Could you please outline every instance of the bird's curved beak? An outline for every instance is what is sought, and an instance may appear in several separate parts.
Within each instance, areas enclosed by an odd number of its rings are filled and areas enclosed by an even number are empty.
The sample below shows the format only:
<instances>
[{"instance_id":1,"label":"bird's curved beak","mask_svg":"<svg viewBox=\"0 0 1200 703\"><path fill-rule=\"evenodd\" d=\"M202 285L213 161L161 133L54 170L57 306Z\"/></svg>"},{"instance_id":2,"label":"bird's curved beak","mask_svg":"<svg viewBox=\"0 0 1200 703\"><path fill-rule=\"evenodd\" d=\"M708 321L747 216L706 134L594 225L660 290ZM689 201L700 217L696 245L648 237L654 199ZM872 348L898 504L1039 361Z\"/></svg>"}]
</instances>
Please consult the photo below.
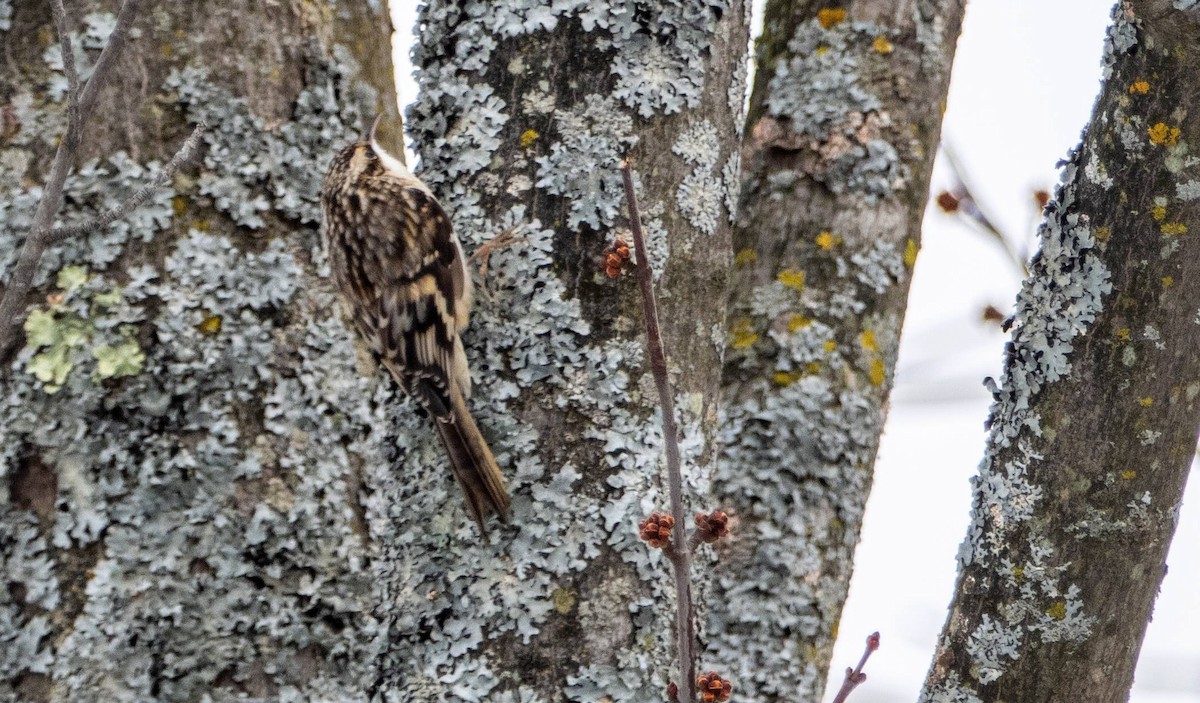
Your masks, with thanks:
<instances>
[{"instance_id":1,"label":"bird's curved beak","mask_svg":"<svg viewBox=\"0 0 1200 703\"><path fill-rule=\"evenodd\" d=\"M385 113L380 112L376 116L369 129L364 129L360 136L360 142L374 143L376 140L376 135L377 129Z\"/></svg>"}]
</instances>

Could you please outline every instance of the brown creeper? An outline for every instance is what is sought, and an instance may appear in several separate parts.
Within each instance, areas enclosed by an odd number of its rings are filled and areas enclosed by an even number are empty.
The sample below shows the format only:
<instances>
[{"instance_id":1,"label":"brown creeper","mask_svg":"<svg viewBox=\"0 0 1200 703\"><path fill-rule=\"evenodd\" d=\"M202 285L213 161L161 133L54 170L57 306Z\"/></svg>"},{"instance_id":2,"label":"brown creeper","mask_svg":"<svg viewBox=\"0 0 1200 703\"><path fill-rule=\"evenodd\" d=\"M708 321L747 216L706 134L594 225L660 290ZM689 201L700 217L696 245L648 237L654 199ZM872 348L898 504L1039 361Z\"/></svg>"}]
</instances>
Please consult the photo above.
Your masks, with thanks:
<instances>
[{"instance_id":1,"label":"brown creeper","mask_svg":"<svg viewBox=\"0 0 1200 703\"><path fill-rule=\"evenodd\" d=\"M374 356L433 419L449 459L450 468L463 489L469 510L481 529L489 511L506 521L510 501L503 477L465 402L471 391L470 371L459 334L468 322L472 288L462 251L448 217L427 186L409 172L400 160L386 153L375 140L378 117L368 135L336 154L324 180L321 196L328 253L334 280L346 304L356 330Z\"/></svg>"}]
</instances>

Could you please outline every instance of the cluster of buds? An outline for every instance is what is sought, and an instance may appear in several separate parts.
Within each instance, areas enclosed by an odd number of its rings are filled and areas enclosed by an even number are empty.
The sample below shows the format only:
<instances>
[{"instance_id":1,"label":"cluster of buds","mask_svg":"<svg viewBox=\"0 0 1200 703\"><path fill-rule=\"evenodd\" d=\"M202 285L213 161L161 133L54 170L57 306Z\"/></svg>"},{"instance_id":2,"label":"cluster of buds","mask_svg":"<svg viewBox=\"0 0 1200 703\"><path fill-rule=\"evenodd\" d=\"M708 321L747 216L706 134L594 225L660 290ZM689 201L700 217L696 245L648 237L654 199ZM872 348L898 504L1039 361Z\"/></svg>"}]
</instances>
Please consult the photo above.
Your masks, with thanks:
<instances>
[{"instance_id":1,"label":"cluster of buds","mask_svg":"<svg viewBox=\"0 0 1200 703\"><path fill-rule=\"evenodd\" d=\"M603 251L602 269L609 278L616 278L631 264L631 258L630 249L623 239L618 236L610 246Z\"/></svg>"},{"instance_id":2,"label":"cluster of buds","mask_svg":"<svg viewBox=\"0 0 1200 703\"><path fill-rule=\"evenodd\" d=\"M639 524L640 538L655 548L664 548L670 544L671 533L675 522L674 518L670 515L654 512Z\"/></svg>"},{"instance_id":3,"label":"cluster of buds","mask_svg":"<svg viewBox=\"0 0 1200 703\"><path fill-rule=\"evenodd\" d=\"M732 682L728 679L723 679L715 672L710 672L697 676L696 685L698 699L704 703L710 703L728 701L732 690Z\"/></svg>"},{"instance_id":4,"label":"cluster of buds","mask_svg":"<svg viewBox=\"0 0 1200 703\"><path fill-rule=\"evenodd\" d=\"M721 510L716 510L710 513L697 512L693 520L696 526L696 538L705 543L712 544L728 534L729 515Z\"/></svg>"}]
</instances>

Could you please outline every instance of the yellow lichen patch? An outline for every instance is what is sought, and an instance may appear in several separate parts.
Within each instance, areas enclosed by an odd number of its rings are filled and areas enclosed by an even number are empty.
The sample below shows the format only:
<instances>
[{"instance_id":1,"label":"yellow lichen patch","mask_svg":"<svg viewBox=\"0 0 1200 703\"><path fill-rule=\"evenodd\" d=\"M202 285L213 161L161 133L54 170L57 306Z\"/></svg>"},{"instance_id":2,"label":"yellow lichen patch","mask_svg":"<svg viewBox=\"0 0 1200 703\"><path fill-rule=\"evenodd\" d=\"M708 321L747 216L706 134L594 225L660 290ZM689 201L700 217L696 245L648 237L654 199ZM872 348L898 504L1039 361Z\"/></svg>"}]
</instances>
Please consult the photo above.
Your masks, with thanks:
<instances>
[{"instance_id":1,"label":"yellow lichen patch","mask_svg":"<svg viewBox=\"0 0 1200 703\"><path fill-rule=\"evenodd\" d=\"M1149 139L1151 143L1156 145L1175 146L1182 130L1176 127L1171 127L1161 122L1156 124L1148 130Z\"/></svg>"},{"instance_id":2,"label":"yellow lichen patch","mask_svg":"<svg viewBox=\"0 0 1200 703\"><path fill-rule=\"evenodd\" d=\"M187 199L180 196L175 196L171 201L173 213L177 216L181 216L187 211Z\"/></svg>"},{"instance_id":3,"label":"yellow lichen patch","mask_svg":"<svg viewBox=\"0 0 1200 703\"><path fill-rule=\"evenodd\" d=\"M805 283L805 272L798 270L789 268L782 271L777 274L776 278L779 282L788 287L797 290L802 290Z\"/></svg>"},{"instance_id":4,"label":"yellow lichen patch","mask_svg":"<svg viewBox=\"0 0 1200 703\"><path fill-rule=\"evenodd\" d=\"M521 147L526 149L530 147L540 136L538 132L532 129L528 129L521 134L519 139Z\"/></svg>"},{"instance_id":5,"label":"yellow lichen patch","mask_svg":"<svg viewBox=\"0 0 1200 703\"><path fill-rule=\"evenodd\" d=\"M846 10L841 8L823 8L818 11L817 18L821 26L825 29L829 29L845 21L847 16Z\"/></svg>"},{"instance_id":6,"label":"yellow lichen patch","mask_svg":"<svg viewBox=\"0 0 1200 703\"><path fill-rule=\"evenodd\" d=\"M826 341L823 346L823 349L827 352L832 352L837 349L837 343L832 339Z\"/></svg>"},{"instance_id":7,"label":"yellow lichen patch","mask_svg":"<svg viewBox=\"0 0 1200 703\"><path fill-rule=\"evenodd\" d=\"M1115 333L1116 338L1122 342L1129 341L1131 334L1131 330L1128 328L1119 328Z\"/></svg>"},{"instance_id":8,"label":"yellow lichen patch","mask_svg":"<svg viewBox=\"0 0 1200 703\"><path fill-rule=\"evenodd\" d=\"M1096 229L1095 236L1098 241L1107 242L1111 237L1111 228L1106 226L1101 226Z\"/></svg>"},{"instance_id":9,"label":"yellow lichen patch","mask_svg":"<svg viewBox=\"0 0 1200 703\"><path fill-rule=\"evenodd\" d=\"M821 363L816 361L811 361L806 364L805 371L810 375L814 375L820 372L821 368Z\"/></svg>"},{"instance_id":10,"label":"yellow lichen patch","mask_svg":"<svg viewBox=\"0 0 1200 703\"><path fill-rule=\"evenodd\" d=\"M1137 477L1137 472L1134 470L1126 470L1121 473L1121 478L1124 480L1131 480Z\"/></svg>"},{"instance_id":11,"label":"yellow lichen patch","mask_svg":"<svg viewBox=\"0 0 1200 703\"><path fill-rule=\"evenodd\" d=\"M573 609L577 601L575 590L569 588L559 587L552 592L552 599L555 610L561 614L566 615Z\"/></svg>"},{"instance_id":12,"label":"yellow lichen patch","mask_svg":"<svg viewBox=\"0 0 1200 703\"><path fill-rule=\"evenodd\" d=\"M1150 407L1153 403L1153 397L1143 397L1138 400L1138 403L1143 407Z\"/></svg>"},{"instance_id":13,"label":"yellow lichen patch","mask_svg":"<svg viewBox=\"0 0 1200 703\"><path fill-rule=\"evenodd\" d=\"M1175 222L1177 223L1165 223L1160 227L1160 231L1164 234L1171 235L1179 235L1184 234L1189 230L1184 224Z\"/></svg>"},{"instance_id":14,"label":"yellow lichen patch","mask_svg":"<svg viewBox=\"0 0 1200 703\"><path fill-rule=\"evenodd\" d=\"M816 52L818 56L826 54L830 51L830 47L823 45L817 47Z\"/></svg>"},{"instance_id":15,"label":"yellow lichen patch","mask_svg":"<svg viewBox=\"0 0 1200 703\"><path fill-rule=\"evenodd\" d=\"M773 380L778 386L786 387L791 385L803 377L803 373L799 371L783 372L783 371L773 373Z\"/></svg>"},{"instance_id":16,"label":"yellow lichen patch","mask_svg":"<svg viewBox=\"0 0 1200 703\"><path fill-rule=\"evenodd\" d=\"M192 228L200 232L207 232L210 228L210 224L209 220L205 219L199 219L192 224Z\"/></svg>"},{"instance_id":17,"label":"yellow lichen patch","mask_svg":"<svg viewBox=\"0 0 1200 703\"><path fill-rule=\"evenodd\" d=\"M1151 214L1152 218L1156 221L1161 221L1165 219L1166 215L1166 208L1160 205L1157 205L1151 208Z\"/></svg>"},{"instance_id":18,"label":"yellow lichen patch","mask_svg":"<svg viewBox=\"0 0 1200 703\"><path fill-rule=\"evenodd\" d=\"M907 240L903 257L903 261L906 267L911 269L915 264L918 252L916 241L911 238Z\"/></svg>"},{"instance_id":19,"label":"yellow lichen patch","mask_svg":"<svg viewBox=\"0 0 1200 703\"><path fill-rule=\"evenodd\" d=\"M894 48L891 42L885 37L881 35L874 40L871 47L877 52L881 54L891 54Z\"/></svg>"},{"instance_id":20,"label":"yellow lichen patch","mask_svg":"<svg viewBox=\"0 0 1200 703\"><path fill-rule=\"evenodd\" d=\"M1173 277L1169 276L1164 276L1161 281L1164 289L1169 288L1174 285L1174 281Z\"/></svg>"},{"instance_id":21,"label":"yellow lichen patch","mask_svg":"<svg viewBox=\"0 0 1200 703\"><path fill-rule=\"evenodd\" d=\"M203 334L210 336L215 335L220 332L222 325L222 317L218 315L208 315L197 325L197 329Z\"/></svg>"},{"instance_id":22,"label":"yellow lichen patch","mask_svg":"<svg viewBox=\"0 0 1200 703\"><path fill-rule=\"evenodd\" d=\"M1012 573L1015 578L1019 580L1024 578L1024 571L1023 567L1019 566L1014 566L1012 569Z\"/></svg>"},{"instance_id":23,"label":"yellow lichen patch","mask_svg":"<svg viewBox=\"0 0 1200 703\"><path fill-rule=\"evenodd\" d=\"M753 329L751 321L747 318L742 317L735 320L732 325L730 333L731 337L730 345L735 349L744 349L750 347L758 340L759 336Z\"/></svg>"},{"instance_id":24,"label":"yellow lichen patch","mask_svg":"<svg viewBox=\"0 0 1200 703\"><path fill-rule=\"evenodd\" d=\"M787 324L789 332L794 333L812 324L812 320L800 314L794 314L790 316Z\"/></svg>"},{"instance_id":25,"label":"yellow lichen patch","mask_svg":"<svg viewBox=\"0 0 1200 703\"><path fill-rule=\"evenodd\" d=\"M823 231L817 235L814 242L822 249L828 251L836 244L835 238L830 231Z\"/></svg>"},{"instance_id":26,"label":"yellow lichen patch","mask_svg":"<svg viewBox=\"0 0 1200 703\"><path fill-rule=\"evenodd\" d=\"M859 339L860 343L864 349L873 352L878 351L877 341L874 331L869 329L864 331L860 334Z\"/></svg>"},{"instance_id":27,"label":"yellow lichen patch","mask_svg":"<svg viewBox=\"0 0 1200 703\"><path fill-rule=\"evenodd\" d=\"M1149 82L1142 80L1144 81L1137 81L1130 85L1129 90L1129 94L1147 94L1149 90Z\"/></svg>"},{"instance_id":28,"label":"yellow lichen patch","mask_svg":"<svg viewBox=\"0 0 1200 703\"><path fill-rule=\"evenodd\" d=\"M1047 615L1056 620L1063 620L1066 616L1067 613L1065 601L1059 600L1049 606L1046 611Z\"/></svg>"},{"instance_id":29,"label":"yellow lichen patch","mask_svg":"<svg viewBox=\"0 0 1200 703\"><path fill-rule=\"evenodd\" d=\"M869 379L872 385L876 386L880 386L884 383L886 376L886 370L884 362L880 359L873 359L869 373Z\"/></svg>"},{"instance_id":30,"label":"yellow lichen patch","mask_svg":"<svg viewBox=\"0 0 1200 703\"><path fill-rule=\"evenodd\" d=\"M757 253L752 249L746 248L737 252L735 256L735 265L740 267L756 263L757 259Z\"/></svg>"}]
</instances>

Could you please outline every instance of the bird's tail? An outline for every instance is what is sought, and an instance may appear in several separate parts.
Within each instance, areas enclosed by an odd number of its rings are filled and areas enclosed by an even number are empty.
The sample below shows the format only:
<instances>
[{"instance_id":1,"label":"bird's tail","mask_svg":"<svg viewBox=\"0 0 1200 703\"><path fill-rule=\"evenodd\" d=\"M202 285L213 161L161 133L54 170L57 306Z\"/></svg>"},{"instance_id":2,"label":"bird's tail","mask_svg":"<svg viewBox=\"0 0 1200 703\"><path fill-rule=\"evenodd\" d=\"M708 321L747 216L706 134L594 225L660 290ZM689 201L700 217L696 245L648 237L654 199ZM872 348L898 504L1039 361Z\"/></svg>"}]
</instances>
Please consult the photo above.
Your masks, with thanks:
<instances>
[{"instance_id":1,"label":"bird's tail","mask_svg":"<svg viewBox=\"0 0 1200 703\"><path fill-rule=\"evenodd\" d=\"M507 522L510 502L503 476L490 449L482 436L467 407L462 394L455 384L451 382L451 413L448 420L434 420L449 459L452 470L464 493L470 513L485 534L484 522L489 513L495 513L502 522Z\"/></svg>"}]
</instances>

